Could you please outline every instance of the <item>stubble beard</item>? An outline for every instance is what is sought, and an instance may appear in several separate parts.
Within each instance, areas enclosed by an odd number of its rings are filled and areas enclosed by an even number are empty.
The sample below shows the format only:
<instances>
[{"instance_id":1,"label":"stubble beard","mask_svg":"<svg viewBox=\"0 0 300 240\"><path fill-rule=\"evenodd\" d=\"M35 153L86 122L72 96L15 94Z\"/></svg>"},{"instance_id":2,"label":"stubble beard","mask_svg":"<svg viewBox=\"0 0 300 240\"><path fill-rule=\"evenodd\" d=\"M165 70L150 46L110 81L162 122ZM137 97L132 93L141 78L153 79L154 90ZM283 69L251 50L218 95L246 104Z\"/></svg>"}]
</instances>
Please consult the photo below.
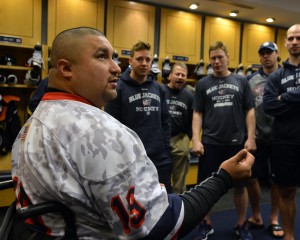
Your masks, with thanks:
<instances>
[{"instance_id":1,"label":"stubble beard","mask_svg":"<svg viewBox=\"0 0 300 240\"><path fill-rule=\"evenodd\" d=\"M116 89L112 90L108 90L108 89L107 87L103 93L103 100L107 103L111 102L112 101L117 97L117 93Z\"/></svg>"}]
</instances>

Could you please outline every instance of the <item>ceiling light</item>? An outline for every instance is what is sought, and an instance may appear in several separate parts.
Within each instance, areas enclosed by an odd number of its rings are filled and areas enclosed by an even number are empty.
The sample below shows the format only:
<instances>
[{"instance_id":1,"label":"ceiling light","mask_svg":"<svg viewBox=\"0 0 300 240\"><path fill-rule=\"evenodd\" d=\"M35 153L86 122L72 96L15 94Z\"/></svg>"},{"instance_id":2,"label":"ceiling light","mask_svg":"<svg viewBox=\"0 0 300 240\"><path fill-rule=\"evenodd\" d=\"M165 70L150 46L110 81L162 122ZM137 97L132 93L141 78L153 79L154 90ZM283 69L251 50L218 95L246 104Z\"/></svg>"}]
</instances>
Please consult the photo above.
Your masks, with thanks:
<instances>
[{"instance_id":1,"label":"ceiling light","mask_svg":"<svg viewBox=\"0 0 300 240\"><path fill-rule=\"evenodd\" d=\"M275 18L267 18L266 21L267 22L271 23L275 21Z\"/></svg>"},{"instance_id":2,"label":"ceiling light","mask_svg":"<svg viewBox=\"0 0 300 240\"><path fill-rule=\"evenodd\" d=\"M194 3L190 5L189 8L195 10L193 9L197 9L199 5L198 3Z\"/></svg>"},{"instance_id":3,"label":"ceiling light","mask_svg":"<svg viewBox=\"0 0 300 240\"><path fill-rule=\"evenodd\" d=\"M238 15L239 11L235 10L232 11L228 14L233 17L236 17Z\"/></svg>"}]
</instances>

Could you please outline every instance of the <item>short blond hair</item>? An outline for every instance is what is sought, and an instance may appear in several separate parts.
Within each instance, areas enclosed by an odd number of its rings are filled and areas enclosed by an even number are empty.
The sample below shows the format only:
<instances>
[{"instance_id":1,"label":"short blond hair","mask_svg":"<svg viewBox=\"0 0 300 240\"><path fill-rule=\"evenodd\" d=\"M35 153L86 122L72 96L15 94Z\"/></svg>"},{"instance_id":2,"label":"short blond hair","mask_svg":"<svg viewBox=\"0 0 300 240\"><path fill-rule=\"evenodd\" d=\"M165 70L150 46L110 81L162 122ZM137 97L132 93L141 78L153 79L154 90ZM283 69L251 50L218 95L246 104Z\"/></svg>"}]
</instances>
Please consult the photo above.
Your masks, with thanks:
<instances>
[{"instance_id":1,"label":"short blond hair","mask_svg":"<svg viewBox=\"0 0 300 240\"><path fill-rule=\"evenodd\" d=\"M209 55L210 53L210 52L216 50L220 49L223 50L226 55L228 55L228 51L227 46L223 43L225 42L219 41L218 41L214 42L214 43L210 45L209 50Z\"/></svg>"},{"instance_id":2,"label":"short blond hair","mask_svg":"<svg viewBox=\"0 0 300 240\"><path fill-rule=\"evenodd\" d=\"M136 51L149 50L147 51L151 50L151 45L148 43L141 41L140 41L135 44L133 46L131 50L131 56L132 58L134 54Z\"/></svg>"}]
</instances>

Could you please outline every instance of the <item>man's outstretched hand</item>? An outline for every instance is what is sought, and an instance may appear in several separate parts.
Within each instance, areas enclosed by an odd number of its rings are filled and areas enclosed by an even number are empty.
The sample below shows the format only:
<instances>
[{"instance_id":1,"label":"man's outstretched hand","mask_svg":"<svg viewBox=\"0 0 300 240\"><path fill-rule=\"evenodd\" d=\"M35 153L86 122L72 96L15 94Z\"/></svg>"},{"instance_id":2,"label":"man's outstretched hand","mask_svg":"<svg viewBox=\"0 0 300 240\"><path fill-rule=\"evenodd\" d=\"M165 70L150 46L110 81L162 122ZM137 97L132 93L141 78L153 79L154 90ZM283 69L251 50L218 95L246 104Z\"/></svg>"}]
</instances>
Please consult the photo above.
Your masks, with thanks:
<instances>
[{"instance_id":1,"label":"man's outstretched hand","mask_svg":"<svg viewBox=\"0 0 300 240\"><path fill-rule=\"evenodd\" d=\"M254 156L249 152L245 149L243 149L234 156L227 160L223 162L219 167L227 171L230 175L233 181L237 181L243 179L250 178L251 176L251 169L254 162Z\"/></svg>"}]
</instances>

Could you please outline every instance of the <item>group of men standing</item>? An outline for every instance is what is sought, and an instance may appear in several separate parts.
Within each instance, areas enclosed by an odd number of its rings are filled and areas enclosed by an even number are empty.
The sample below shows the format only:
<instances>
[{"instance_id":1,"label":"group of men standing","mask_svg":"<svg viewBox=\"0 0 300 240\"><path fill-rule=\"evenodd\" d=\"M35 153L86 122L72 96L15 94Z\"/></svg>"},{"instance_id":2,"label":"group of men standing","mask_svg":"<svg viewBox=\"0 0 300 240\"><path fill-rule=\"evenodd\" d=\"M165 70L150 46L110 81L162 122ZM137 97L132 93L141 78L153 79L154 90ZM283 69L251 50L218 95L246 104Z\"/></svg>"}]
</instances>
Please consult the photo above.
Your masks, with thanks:
<instances>
[{"instance_id":1,"label":"group of men standing","mask_svg":"<svg viewBox=\"0 0 300 240\"><path fill-rule=\"evenodd\" d=\"M121 75L117 89L117 97L105 106L105 111L136 132L142 140L148 156L156 166L160 182L164 184L168 192L183 193L186 189L185 180L189 167L189 159L190 153L189 142L193 139L193 152L199 155L198 183L203 181L218 169L219 165L225 160L243 148L245 136L250 140L244 144L249 151L255 150L255 132L254 103L249 86L245 78L231 73L227 68L229 63L229 56L226 46L221 42L217 42L210 48L210 58L214 70L213 74L203 79L197 84L195 96L195 103L193 108L193 95L188 89L184 88L188 72L187 66L183 63L175 63L172 67L168 83L162 86L156 82L154 77L150 73L152 60L150 44L140 41L133 46L129 61L130 67ZM245 222L247 204L246 188L243 186L235 188L235 199L239 217L237 234L241 235L240 231L244 231L243 227ZM208 215L200 225L196 239L204 239L214 231ZM203 128L202 141L200 141L200 132Z\"/></svg>"},{"instance_id":2,"label":"group of men standing","mask_svg":"<svg viewBox=\"0 0 300 240\"><path fill-rule=\"evenodd\" d=\"M259 208L260 196L259 180L264 179L272 173L271 199L272 204L269 228L271 236L280 237L284 235L287 240L293 239L295 212L295 195L296 187L299 182L297 160L299 145L299 122L300 110L299 106L300 70L300 25L294 25L287 31L286 46L289 53L289 59L283 63L283 67L279 68L279 52L276 44L272 42L265 42L259 47L258 52L261 65L260 69L252 75L246 77L232 73L228 70L229 60L229 53L223 42L218 41L211 45L209 49L210 63L213 69L213 73L203 78L197 83L194 94L184 87L188 72L187 66L183 63L174 63L169 78L169 83L161 87L149 73L151 66L151 59L150 46L142 42L137 43L132 49L130 61L131 69L122 74L118 89L118 97L106 106L105 110L126 125L133 129L141 137L148 155L157 168L160 181L164 184L169 192L181 193L186 190L185 178L189 168L190 142L192 140L192 152L199 156L198 173L198 182L205 180L212 172L217 171L219 164L245 147L257 157L253 169L253 177L249 180L234 186L234 201L237 211L237 223L234 229L235 234L242 240L249 240L253 238L248 228L259 228L264 226ZM214 232L209 214L208 213L201 223L194 239L205 239ZM252 210L252 216L246 220L248 200L248 194ZM278 224L279 209L282 217L283 228ZM270 173L270 158L272 161Z\"/></svg>"},{"instance_id":3,"label":"group of men standing","mask_svg":"<svg viewBox=\"0 0 300 240\"><path fill-rule=\"evenodd\" d=\"M199 157L198 170L198 182L201 182L217 171L221 163L244 148L255 155L256 161L252 169L253 173L251 180L234 184L234 201L237 211L237 222L233 232L242 240L253 240L249 228L258 228L264 226L259 207L260 197L259 180L268 176L272 177L271 199L272 205L269 228L272 236L277 237L284 237L284 240L294 240L294 224L296 212L295 196L296 188L300 182L300 52L300 23L288 28L285 45L290 56L279 68L279 50L274 42L265 42L259 47L258 51L261 67L258 71L247 77L235 74L228 70L229 60L229 54L226 46L220 41L213 43L209 49L209 58L213 73L206 76L197 82L194 93L184 87L186 82L188 71L186 64L180 63L173 64L169 78L169 83L162 85L158 83L153 75L149 74L152 62L151 48L148 43L138 42L133 46L129 61L130 67L120 77L117 87L117 97L105 106L105 111L138 134L145 148L147 155L155 165L158 173L159 181L164 184L168 193L182 193L186 190L185 179L189 168L190 146L192 140L192 152ZM207 239L214 231L209 213L200 224L194 239ZM248 196L252 207L252 216L246 220ZM283 229L279 224L279 212L282 219Z\"/></svg>"},{"instance_id":4,"label":"group of men standing","mask_svg":"<svg viewBox=\"0 0 300 240\"><path fill-rule=\"evenodd\" d=\"M180 63L173 64L169 77L170 82L166 85L161 85L150 73L152 62L151 49L149 44L141 41L133 46L129 60L130 67L121 75L117 89L117 98L105 106L105 111L136 132L141 139L144 145L148 156L156 166L160 182L164 184L168 192L182 193L186 190L185 179L189 165L189 144L192 134L191 126L192 122L192 112L193 96L191 92L184 88L187 77L188 71L186 64Z\"/></svg>"}]
</instances>

